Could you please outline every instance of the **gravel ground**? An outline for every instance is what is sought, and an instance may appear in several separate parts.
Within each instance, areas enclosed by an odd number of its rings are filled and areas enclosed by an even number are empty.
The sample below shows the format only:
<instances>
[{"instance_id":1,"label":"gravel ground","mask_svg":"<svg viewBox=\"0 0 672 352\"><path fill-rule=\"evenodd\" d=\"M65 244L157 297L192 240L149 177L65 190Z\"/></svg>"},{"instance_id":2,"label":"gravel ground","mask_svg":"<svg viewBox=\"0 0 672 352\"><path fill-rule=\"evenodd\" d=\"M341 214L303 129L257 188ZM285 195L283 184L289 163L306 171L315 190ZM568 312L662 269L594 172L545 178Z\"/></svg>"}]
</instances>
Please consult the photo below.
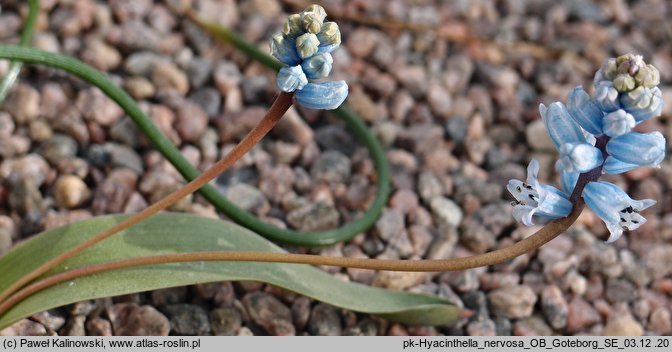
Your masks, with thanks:
<instances>
[{"instance_id":1,"label":"gravel ground","mask_svg":"<svg viewBox=\"0 0 672 352\"><path fill-rule=\"evenodd\" d=\"M557 156L540 120L537 105L565 99L570 89L579 84L590 87L592 75L605 58L636 51L659 68L666 107L662 117L640 125L640 130L661 130L670 141L672 134L668 120L672 113L672 4L664 0L544 1L325 0L330 18L340 24L345 44L334 53L334 77L350 82L349 102L382 141L393 170L393 193L382 217L371 230L349 242L314 251L326 255L378 258L447 258L481 253L508 245L534 232L514 222L504 184L511 178L524 179L526 163L532 158L540 160L542 181L558 182L551 166ZM395 289L437 294L475 312L454 326L422 327L393 324L377 318L338 309L274 287L256 283L225 282L170 289L83 302L36 315L0 332L6 334L113 335L136 334L171 335L518 335L583 334L671 335L672 298L672 164L666 160L658 170L644 169L606 178L626 188L633 198L654 198L659 203L645 213L648 223L609 246L602 243L608 233L600 220L587 210L569 231L537 251L498 266L438 274L394 273L324 268L338 278ZM170 9L176 3L188 3L206 18L233 27L262 46L288 15L305 7L298 1L135 0L95 1L43 0L33 46L72 55L107 73L129 92L191 162L203 170L217 160L260 119L276 91L272 73L228 47L220 45ZM136 212L183 184L182 178L147 142L122 110L97 90L61 72L29 66L0 112L0 255L35 233L100 214ZM277 130L216 181L222 193L267 221L302 230L331 229L361 214L373 200L375 172L366 151L337 119L327 113L291 110ZM17 43L26 6L22 1L4 0L0 20L0 42ZM218 217L214 208L197 195L175 204L170 210ZM0 73L8 64L0 61Z\"/></svg>"}]
</instances>

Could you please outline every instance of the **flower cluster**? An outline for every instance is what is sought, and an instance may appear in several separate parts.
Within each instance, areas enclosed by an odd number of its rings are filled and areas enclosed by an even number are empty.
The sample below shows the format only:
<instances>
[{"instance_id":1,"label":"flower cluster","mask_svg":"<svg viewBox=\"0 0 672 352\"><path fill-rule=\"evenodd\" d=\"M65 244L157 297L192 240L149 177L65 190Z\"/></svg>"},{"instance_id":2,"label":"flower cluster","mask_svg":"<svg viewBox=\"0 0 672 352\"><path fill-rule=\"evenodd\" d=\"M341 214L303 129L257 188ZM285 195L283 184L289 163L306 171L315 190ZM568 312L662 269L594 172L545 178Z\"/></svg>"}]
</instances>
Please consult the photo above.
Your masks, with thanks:
<instances>
[{"instance_id":1,"label":"flower cluster","mask_svg":"<svg viewBox=\"0 0 672 352\"><path fill-rule=\"evenodd\" d=\"M332 67L333 59L330 53L340 46L341 40L340 30L335 22L325 22L326 14L324 8L318 5L310 5L302 13L290 15L283 27L282 31L273 35L270 42L271 52L273 56L286 65L279 72L277 78L277 87L284 92L295 92L295 100L306 108L331 110L337 108L344 101L348 94L348 87L345 81L313 82L329 75Z\"/></svg>"},{"instance_id":2,"label":"flower cluster","mask_svg":"<svg viewBox=\"0 0 672 352\"><path fill-rule=\"evenodd\" d=\"M530 163L526 182L512 179L506 187L515 198L513 214L517 221L530 226L534 215L551 219L565 217L570 213L572 206L569 200L580 174L597 169L609 174L618 174L643 166L658 167L665 155L665 139L660 132L640 133L631 131L637 124L661 114L663 106L662 94L659 88L659 74L656 68L645 63L641 56L627 54L606 61L594 78L595 91L591 97L580 85L570 92L567 105L557 101L547 106L540 104L540 113L550 136L560 156L555 166L561 174L562 191L550 186L540 184L537 179L539 165L535 159ZM617 240L625 230L635 230L647 220L638 213L656 203L653 199L633 200L625 192L615 185L604 181L593 181L585 185L581 194L586 203L605 223L610 233L607 243Z\"/></svg>"}]
</instances>

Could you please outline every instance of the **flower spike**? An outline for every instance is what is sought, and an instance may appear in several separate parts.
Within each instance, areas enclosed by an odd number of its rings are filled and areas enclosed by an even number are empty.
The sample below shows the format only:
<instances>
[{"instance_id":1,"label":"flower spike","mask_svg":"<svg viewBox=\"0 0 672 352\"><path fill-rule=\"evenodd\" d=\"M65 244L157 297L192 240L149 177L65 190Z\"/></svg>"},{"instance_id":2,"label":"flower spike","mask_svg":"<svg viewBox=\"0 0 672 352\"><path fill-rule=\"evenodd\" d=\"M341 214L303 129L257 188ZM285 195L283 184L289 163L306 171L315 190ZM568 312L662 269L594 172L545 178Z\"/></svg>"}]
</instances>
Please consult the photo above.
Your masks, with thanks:
<instances>
[{"instance_id":1,"label":"flower spike","mask_svg":"<svg viewBox=\"0 0 672 352\"><path fill-rule=\"evenodd\" d=\"M327 82L313 82L325 78L330 74L333 63L333 58L330 53L340 46L341 36L338 25L333 22L324 22L326 15L325 9L318 5L310 5L303 12L289 16L283 27L282 32L274 34L270 43L272 55L286 65L279 71L276 82L278 89L284 92L294 92L294 98L297 103L305 107L315 109L334 109L341 105L346 98L349 90L345 81Z\"/></svg>"}]
</instances>

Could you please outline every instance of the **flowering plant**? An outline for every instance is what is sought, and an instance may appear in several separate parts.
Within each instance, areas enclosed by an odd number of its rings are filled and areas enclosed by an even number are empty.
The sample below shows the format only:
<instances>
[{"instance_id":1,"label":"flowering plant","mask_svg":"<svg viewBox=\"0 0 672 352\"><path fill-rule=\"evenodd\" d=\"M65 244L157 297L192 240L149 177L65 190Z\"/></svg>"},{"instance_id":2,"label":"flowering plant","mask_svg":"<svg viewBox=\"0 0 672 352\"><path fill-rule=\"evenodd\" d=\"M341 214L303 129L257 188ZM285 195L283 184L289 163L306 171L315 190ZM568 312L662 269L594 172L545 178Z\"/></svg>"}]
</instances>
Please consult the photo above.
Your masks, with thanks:
<instances>
[{"instance_id":1,"label":"flowering plant","mask_svg":"<svg viewBox=\"0 0 672 352\"><path fill-rule=\"evenodd\" d=\"M656 68L644 62L640 55L628 54L609 59L596 73L594 79L595 91L591 98L580 85L573 89L568 98L567 106L560 102L540 106L540 114L560 157L555 166L561 174L562 191L548 185L540 184L537 179L540 164L533 159L528 166L527 182L512 179L506 188L515 197L513 215L516 220L528 226L533 225L533 216L555 219L567 216L572 208L570 200L575 190L580 173L593 173L593 177L581 191L580 195L586 203L605 223L610 233L607 243L613 242L620 238L624 230L635 230L647 221L638 213L656 203L652 199L633 200L617 186L611 183L597 180L601 173L618 174L640 167L658 167L665 155L665 138L657 131L645 134L632 131L635 126L661 113L663 107L662 94L659 88L659 74Z\"/></svg>"}]
</instances>

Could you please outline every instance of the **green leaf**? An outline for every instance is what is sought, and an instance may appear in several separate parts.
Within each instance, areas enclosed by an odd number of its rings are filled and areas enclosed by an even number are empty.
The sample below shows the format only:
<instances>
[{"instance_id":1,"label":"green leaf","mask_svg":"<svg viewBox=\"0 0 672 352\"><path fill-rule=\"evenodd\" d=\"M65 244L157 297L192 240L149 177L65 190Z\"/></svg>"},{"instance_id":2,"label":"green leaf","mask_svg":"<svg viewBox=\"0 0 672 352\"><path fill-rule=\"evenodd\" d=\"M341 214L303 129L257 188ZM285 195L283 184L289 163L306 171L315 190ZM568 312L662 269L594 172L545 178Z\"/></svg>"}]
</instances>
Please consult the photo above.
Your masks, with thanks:
<instances>
[{"instance_id":1,"label":"green leaf","mask_svg":"<svg viewBox=\"0 0 672 352\"><path fill-rule=\"evenodd\" d=\"M193 262L139 267L106 272L84 277L48 288L19 303L0 318L0 329L20 319L45 310L83 300L206 282L248 280L269 283L344 309L377 315L389 320L409 324L436 325L453 323L457 318L460 310L443 299L424 295L391 291L359 284L343 282L311 266L299 264L236 262ZM94 246L64 263L46 275L93 264L129 258L174 253L205 251L267 251L282 252L282 249L254 233L233 223L186 214L160 213ZM0 260L0 290L3 290L20 277L44 262L124 219L125 214L99 217L45 232L18 246Z\"/></svg>"}]
</instances>

